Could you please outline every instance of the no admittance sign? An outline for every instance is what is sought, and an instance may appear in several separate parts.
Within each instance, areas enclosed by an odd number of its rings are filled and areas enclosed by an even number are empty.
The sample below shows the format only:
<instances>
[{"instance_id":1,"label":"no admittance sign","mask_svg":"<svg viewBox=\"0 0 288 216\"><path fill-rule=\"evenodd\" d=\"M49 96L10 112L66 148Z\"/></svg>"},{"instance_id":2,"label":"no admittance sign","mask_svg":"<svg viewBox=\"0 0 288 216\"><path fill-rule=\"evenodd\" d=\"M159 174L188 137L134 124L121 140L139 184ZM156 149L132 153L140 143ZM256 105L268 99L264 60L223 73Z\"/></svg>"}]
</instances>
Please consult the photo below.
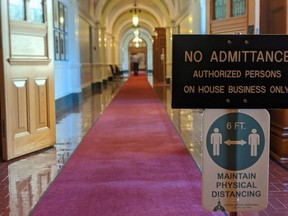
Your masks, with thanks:
<instances>
[{"instance_id":1,"label":"no admittance sign","mask_svg":"<svg viewBox=\"0 0 288 216\"><path fill-rule=\"evenodd\" d=\"M172 107L175 108L288 108L288 39L287 35L173 35L173 42L172 91Z\"/></svg>"}]
</instances>

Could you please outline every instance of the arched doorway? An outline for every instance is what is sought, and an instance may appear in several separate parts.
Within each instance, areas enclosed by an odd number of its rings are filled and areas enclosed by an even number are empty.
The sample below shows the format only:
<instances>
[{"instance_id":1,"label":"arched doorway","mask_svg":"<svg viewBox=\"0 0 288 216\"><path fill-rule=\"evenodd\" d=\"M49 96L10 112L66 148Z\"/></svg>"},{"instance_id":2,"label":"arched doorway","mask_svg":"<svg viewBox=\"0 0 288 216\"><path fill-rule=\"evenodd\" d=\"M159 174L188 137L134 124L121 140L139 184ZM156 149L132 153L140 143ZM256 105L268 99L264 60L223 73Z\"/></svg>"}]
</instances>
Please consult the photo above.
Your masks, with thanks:
<instances>
[{"instance_id":1,"label":"arched doorway","mask_svg":"<svg viewBox=\"0 0 288 216\"><path fill-rule=\"evenodd\" d=\"M132 38L134 39L131 39L128 45L128 50L129 68L129 72L133 71L133 65L132 67L131 57L132 55L137 53L140 58L139 69L141 71L147 71L147 46L146 41L141 38L137 38L139 39Z\"/></svg>"}]
</instances>

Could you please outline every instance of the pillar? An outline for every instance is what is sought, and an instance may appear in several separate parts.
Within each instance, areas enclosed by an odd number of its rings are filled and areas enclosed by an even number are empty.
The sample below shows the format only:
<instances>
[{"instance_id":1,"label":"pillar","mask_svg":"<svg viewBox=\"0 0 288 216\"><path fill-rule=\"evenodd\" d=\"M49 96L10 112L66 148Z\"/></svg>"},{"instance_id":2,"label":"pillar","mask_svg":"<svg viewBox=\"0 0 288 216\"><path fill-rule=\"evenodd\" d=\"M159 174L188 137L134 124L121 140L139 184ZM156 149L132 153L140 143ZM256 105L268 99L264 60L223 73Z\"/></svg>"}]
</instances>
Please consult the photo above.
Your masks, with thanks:
<instances>
[{"instance_id":1,"label":"pillar","mask_svg":"<svg viewBox=\"0 0 288 216\"><path fill-rule=\"evenodd\" d=\"M156 83L162 83L166 81L166 66L165 62L166 52L166 29L161 27L157 27L156 29L155 27L155 36L153 36L154 41L153 44L153 81Z\"/></svg>"}]
</instances>

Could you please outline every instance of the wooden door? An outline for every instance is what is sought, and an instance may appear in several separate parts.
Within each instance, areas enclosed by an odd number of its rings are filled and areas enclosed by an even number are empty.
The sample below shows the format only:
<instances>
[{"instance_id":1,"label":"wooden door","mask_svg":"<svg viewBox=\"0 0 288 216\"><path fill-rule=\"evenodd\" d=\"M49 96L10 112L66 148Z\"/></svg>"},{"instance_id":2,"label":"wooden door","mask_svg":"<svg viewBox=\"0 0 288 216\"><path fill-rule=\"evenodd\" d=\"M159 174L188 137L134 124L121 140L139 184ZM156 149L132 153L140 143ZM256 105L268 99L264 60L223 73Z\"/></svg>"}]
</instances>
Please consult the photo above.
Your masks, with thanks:
<instances>
[{"instance_id":1,"label":"wooden door","mask_svg":"<svg viewBox=\"0 0 288 216\"><path fill-rule=\"evenodd\" d=\"M55 130L55 110L54 91L53 68L53 39L52 24L52 1L45 0L23 1L17 1L1 1L1 20L3 55L1 59L3 67L1 83L1 103L2 149L3 159L8 160L38 150L45 148L54 144L56 139ZM28 4L33 3L33 7Z\"/></svg>"},{"instance_id":2,"label":"wooden door","mask_svg":"<svg viewBox=\"0 0 288 216\"><path fill-rule=\"evenodd\" d=\"M155 28L155 30L157 34L157 36L154 36L153 51L153 82L156 83L165 83L166 81L166 77L165 73L166 69L166 64L165 60L166 52L166 29L161 27Z\"/></svg>"}]
</instances>

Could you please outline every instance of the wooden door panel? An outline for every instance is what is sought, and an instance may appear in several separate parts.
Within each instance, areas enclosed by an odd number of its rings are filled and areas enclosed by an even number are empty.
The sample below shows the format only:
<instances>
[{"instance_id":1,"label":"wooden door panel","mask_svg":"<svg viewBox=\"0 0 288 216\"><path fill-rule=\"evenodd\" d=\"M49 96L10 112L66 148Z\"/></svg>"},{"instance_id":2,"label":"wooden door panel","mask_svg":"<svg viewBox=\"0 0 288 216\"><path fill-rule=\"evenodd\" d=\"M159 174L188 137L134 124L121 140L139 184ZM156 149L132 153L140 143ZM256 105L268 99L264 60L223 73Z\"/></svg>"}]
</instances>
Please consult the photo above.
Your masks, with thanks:
<instances>
[{"instance_id":1,"label":"wooden door panel","mask_svg":"<svg viewBox=\"0 0 288 216\"><path fill-rule=\"evenodd\" d=\"M48 104L49 98L47 77L44 78L29 79L25 78L21 79L18 78L12 81L13 86L13 90L11 95L13 98L12 102L14 105L12 111L10 112L15 114L10 116L13 118L13 122L10 127L11 133L10 152L11 158L23 155L49 146L55 143L55 139L53 135L51 137L51 130L54 126L51 127L49 124L49 110ZM33 86L29 89L29 84Z\"/></svg>"},{"instance_id":2,"label":"wooden door panel","mask_svg":"<svg viewBox=\"0 0 288 216\"><path fill-rule=\"evenodd\" d=\"M13 80L13 94L11 94L15 97L13 99L15 106L13 106L15 115L14 114L15 120L14 119L15 125L15 137L19 136L23 133L28 133L28 103L27 99L28 97L27 95L28 91L27 87L28 87L27 83L27 79L16 79L18 80Z\"/></svg>"},{"instance_id":3,"label":"wooden door panel","mask_svg":"<svg viewBox=\"0 0 288 216\"><path fill-rule=\"evenodd\" d=\"M35 80L35 99L36 119L36 129L38 130L49 127L48 126L48 119L49 115L48 110L48 100L49 102L48 95L49 95L47 91L48 90L47 83L47 78L39 78Z\"/></svg>"},{"instance_id":4,"label":"wooden door panel","mask_svg":"<svg viewBox=\"0 0 288 216\"><path fill-rule=\"evenodd\" d=\"M54 145L56 140L54 86L53 59L54 48L53 47L53 34L52 5L51 1L46 1L47 5L45 14L48 16L44 23L33 23L22 21L10 21L7 13L9 1L1 1L1 10L5 12L4 16L2 12L2 19L1 24L2 30L3 58L1 59L4 66L4 78L1 82L5 87L1 99L5 112L2 116L5 134L2 135L3 145L3 159L7 160Z\"/></svg>"},{"instance_id":5,"label":"wooden door panel","mask_svg":"<svg viewBox=\"0 0 288 216\"><path fill-rule=\"evenodd\" d=\"M31 36L26 35L12 34L11 37L11 53L13 57L21 57L34 56L43 57L46 55L45 44L45 37L35 36L29 35Z\"/></svg>"},{"instance_id":6,"label":"wooden door panel","mask_svg":"<svg viewBox=\"0 0 288 216\"><path fill-rule=\"evenodd\" d=\"M10 39L11 47L11 57L15 59L27 59L32 58L43 59L47 59L48 55L47 31L47 25L43 24L32 24L28 22L10 22L10 28L11 36L10 34L11 41Z\"/></svg>"}]
</instances>

